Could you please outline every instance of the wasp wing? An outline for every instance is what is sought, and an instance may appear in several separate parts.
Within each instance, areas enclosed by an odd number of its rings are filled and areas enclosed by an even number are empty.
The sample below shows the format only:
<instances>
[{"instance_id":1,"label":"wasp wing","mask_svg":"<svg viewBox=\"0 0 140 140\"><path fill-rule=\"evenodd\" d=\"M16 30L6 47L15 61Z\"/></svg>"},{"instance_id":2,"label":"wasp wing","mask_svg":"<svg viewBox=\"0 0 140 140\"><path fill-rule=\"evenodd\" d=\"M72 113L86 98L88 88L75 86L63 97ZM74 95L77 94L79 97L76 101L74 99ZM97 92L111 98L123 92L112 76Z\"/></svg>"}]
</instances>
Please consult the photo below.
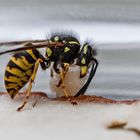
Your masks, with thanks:
<instances>
[{"instance_id":1,"label":"wasp wing","mask_svg":"<svg viewBox=\"0 0 140 140\"><path fill-rule=\"evenodd\" d=\"M22 41L18 41L6 42L2 42L1 41L0 46L9 46L20 45L28 43L42 43L48 41L46 40L24 40Z\"/></svg>"},{"instance_id":2,"label":"wasp wing","mask_svg":"<svg viewBox=\"0 0 140 140\"><path fill-rule=\"evenodd\" d=\"M8 50L1 52L0 51L0 55L8 53L20 51L28 49L29 49L44 48L48 46L56 47L57 45L57 47L65 45L61 42L52 42L45 40L47 41L41 42L33 42L35 41L30 42L26 42L23 47L21 47L13 49ZM18 43L16 42L8 42L6 43L10 45L10 43L14 45L20 45L15 43ZM5 43L0 43L0 45L3 44ZM19 43L21 44L24 42L20 43L22 42Z\"/></svg>"}]
</instances>

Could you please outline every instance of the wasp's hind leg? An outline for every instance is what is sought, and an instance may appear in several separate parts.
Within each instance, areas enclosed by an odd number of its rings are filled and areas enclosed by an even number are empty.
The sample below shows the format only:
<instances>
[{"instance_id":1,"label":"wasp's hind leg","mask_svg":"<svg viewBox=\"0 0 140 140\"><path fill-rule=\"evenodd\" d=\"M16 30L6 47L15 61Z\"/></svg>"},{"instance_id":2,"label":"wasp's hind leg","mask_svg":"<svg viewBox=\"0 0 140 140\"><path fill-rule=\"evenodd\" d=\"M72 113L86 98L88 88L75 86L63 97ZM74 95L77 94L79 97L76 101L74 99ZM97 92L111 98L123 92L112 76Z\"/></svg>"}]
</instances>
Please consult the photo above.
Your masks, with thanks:
<instances>
[{"instance_id":1,"label":"wasp's hind leg","mask_svg":"<svg viewBox=\"0 0 140 140\"><path fill-rule=\"evenodd\" d=\"M27 90L25 99L22 105L23 106L20 106L17 110L17 111L21 111L25 106L27 103L30 96L31 88L32 90L32 85L34 82L35 78L38 68L39 65L43 60L39 58L36 62L34 68L32 75L29 81L29 85Z\"/></svg>"}]
</instances>

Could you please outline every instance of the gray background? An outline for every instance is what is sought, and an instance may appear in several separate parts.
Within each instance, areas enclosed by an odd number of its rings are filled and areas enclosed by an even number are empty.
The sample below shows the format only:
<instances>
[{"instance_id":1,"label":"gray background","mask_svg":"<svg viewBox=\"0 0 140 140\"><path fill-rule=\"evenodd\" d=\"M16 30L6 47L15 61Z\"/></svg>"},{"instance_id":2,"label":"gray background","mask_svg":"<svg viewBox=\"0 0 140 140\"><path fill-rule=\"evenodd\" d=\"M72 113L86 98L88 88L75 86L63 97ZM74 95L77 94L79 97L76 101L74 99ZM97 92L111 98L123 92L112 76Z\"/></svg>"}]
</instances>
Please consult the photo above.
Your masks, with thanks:
<instances>
[{"instance_id":1,"label":"gray background","mask_svg":"<svg viewBox=\"0 0 140 140\"><path fill-rule=\"evenodd\" d=\"M94 21L107 22L113 22L115 23L120 22L135 23L139 23L140 21L140 1L138 0L57 0L55 1L49 0L0 0L0 20L1 24L9 24L5 22L14 22L16 19L16 22L22 22L29 23L31 20L36 24L53 21L71 21L71 20L75 21L90 22Z\"/></svg>"}]
</instances>

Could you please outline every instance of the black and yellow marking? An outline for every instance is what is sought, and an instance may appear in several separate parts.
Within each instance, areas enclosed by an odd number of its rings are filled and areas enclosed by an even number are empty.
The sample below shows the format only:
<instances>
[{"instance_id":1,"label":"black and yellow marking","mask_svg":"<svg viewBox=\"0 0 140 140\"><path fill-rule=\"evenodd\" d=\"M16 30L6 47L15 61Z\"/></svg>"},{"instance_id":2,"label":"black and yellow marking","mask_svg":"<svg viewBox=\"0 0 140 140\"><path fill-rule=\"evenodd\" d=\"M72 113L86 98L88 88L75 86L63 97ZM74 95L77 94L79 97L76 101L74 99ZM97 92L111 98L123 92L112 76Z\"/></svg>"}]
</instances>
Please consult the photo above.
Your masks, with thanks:
<instances>
[{"instance_id":1,"label":"black and yellow marking","mask_svg":"<svg viewBox=\"0 0 140 140\"><path fill-rule=\"evenodd\" d=\"M77 41L70 41L67 43L72 44L80 45L81 44Z\"/></svg>"},{"instance_id":2,"label":"black and yellow marking","mask_svg":"<svg viewBox=\"0 0 140 140\"><path fill-rule=\"evenodd\" d=\"M57 41L55 42L59 41L59 36L55 36L54 39L54 41Z\"/></svg>"},{"instance_id":3,"label":"black and yellow marking","mask_svg":"<svg viewBox=\"0 0 140 140\"><path fill-rule=\"evenodd\" d=\"M52 51L49 47L47 48L46 49L46 54L49 58L52 54Z\"/></svg>"},{"instance_id":4,"label":"black and yellow marking","mask_svg":"<svg viewBox=\"0 0 140 140\"><path fill-rule=\"evenodd\" d=\"M8 64L7 63L4 79L5 83L5 87L9 94L10 94L11 98L15 98L14 97L21 88L25 86L25 85L29 80L32 75L35 63L37 60L39 56L39 52L38 51L34 49L35 50L27 50L17 53L11 57L11 58Z\"/></svg>"},{"instance_id":5,"label":"black and yellow marking","mask_svg":"<svg viewBox=\"0 0 140 140\"><path fill-rule=\"evenodd\" d=\"M32 85L35 79L35 78L38 68L39 65L43 60L40 58L39 57L35 63L33 71L31 75L31 78L29 80L29 85L27 90L26 97L23 103L17 110L17 111L21 111L27 103L30 96L31 88L32 90Z\"/></svg>"},{"instance_id":6,"label":"black and yellow marking","mask_svg":"<svg viewBox=\"0 0 140 140\"><path fill-rule=\"evenodd\" d=\"M69 47L65 47L64 50L65 53L71 50L70 49Z\"/></svg>"},{"instance_id":7,"label":"black and yellow marking","mask_svg":"<svg viewBox=\"0 0 140 140\"><path fill-rule=\"evenodd\" d=\"M94 57L96 53L96 50L91 47L93 46L86 42L81 48L81 46L76 36L71 35L69 34L65 34L57 33L52 36L49 40L46 40L42 42L38 41L22 41L18 42L0 43L0 45L8 44L15 45L21 44L24 43L24 47L5 51L4 52L0 52L0 55L7 53L16 51L16 54L13 55L10 60L6 67L4 79L6 88L12 99L16 95L21 88L23 88L29 81L29 85L26 93L26 97L23 104L18 109L19 112L26 104L29 98L32 87L38 68L39 64L43 70L45 70L50 67L51 63L53 66L53 68L55 72L59 74L60 78L60 80L57 86L61 86L63 90L65 96L68 98L68 94L65 88L65 84L64 82L65 76L68 70L70 65L73 64L78 65L80 68L80 78L84 77L87 73L88 71L89 75L87 80L81 89L76 93L75 97L84 94L96 72L96 70L98 66L98 62ZM35 50L38 48L46 48L46 55L42 56L39 51ZM52 78L53 77L53 73L51 73ZM89 73L89 68L90 68L90 72Z\"/></svg>"}]
</instances>

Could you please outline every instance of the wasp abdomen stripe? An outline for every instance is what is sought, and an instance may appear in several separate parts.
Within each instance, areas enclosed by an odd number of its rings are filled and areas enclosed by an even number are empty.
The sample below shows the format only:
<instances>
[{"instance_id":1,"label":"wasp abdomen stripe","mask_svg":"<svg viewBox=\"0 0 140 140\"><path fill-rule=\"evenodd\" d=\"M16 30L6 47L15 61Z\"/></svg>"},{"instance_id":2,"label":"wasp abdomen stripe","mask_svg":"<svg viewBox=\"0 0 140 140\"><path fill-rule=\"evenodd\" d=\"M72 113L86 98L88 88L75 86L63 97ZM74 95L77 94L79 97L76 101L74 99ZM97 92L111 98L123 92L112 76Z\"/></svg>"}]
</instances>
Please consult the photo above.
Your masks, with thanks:
<instances>
[{"instance_id":1,"label":"wasp abdomen stripe","mask_svg":"<svg viewBox=\"0 0 140 140\"><path fill-rule=\"evenodd\" d=\"M32 64L36 62L39 56L39 52L36 50L27 50L20 52L13 55L14 58L15 56L15 59L25 59L23 61L24 63L29 62L27 63Z\"/></svg>"},{"instance_id":2,"label":"wasp abdomen stripe","mask_svg":"<svg viewBox=\"0 0 140 140\"><path fill-rule=\"evenodd\" d=\"M30 54L30 55L36 62L37 58L33 50L26 50L27 53Z\"/></svg>"},{"instance_id":3,"label":"wasp abdomen stripe","mask_svg":"<svg viewBox=\"0 0 140 140\"><path fill-rule=\"evenodd\" d=\"M13 98L21 88L25 86L25 85L29 80L33 72L34 67L35 63L38 58L38 54L39 54L37 50L24 50L26 51L19 52L12 56L9 62L6 67L5 76L4 78L5 82L5 86L8 92L11 96Z\"/></svg>"}]
</instances>

